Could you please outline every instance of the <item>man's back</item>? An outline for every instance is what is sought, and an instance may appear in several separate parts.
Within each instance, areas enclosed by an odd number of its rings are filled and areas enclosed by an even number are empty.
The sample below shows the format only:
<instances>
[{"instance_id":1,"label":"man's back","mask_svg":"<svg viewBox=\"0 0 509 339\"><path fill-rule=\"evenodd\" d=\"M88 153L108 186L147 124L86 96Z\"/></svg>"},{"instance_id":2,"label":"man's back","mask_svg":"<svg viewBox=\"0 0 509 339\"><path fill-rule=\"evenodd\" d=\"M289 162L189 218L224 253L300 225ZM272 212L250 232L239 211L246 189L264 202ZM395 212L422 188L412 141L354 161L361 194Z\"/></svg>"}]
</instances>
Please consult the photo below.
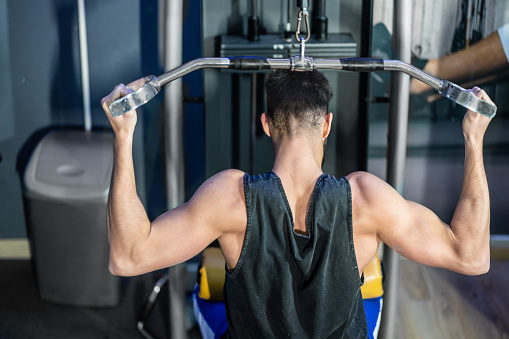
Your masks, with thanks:
<instances>
[{"instance_id":1,"label":"man's back","mask_svg":"<svg viewBox=\"0 0 509 339\"><path fill-rule=\"evenodd\" d=\"M329 318L315 318L324 306L332 316L343 303L335 298L334 289L350 284L343 279L359 284L359 274L370 261L381 241L411 260L465 274L484 274L489 268L490 259L489 242L489 194L482 156L483 137L490 120L469 110L462 124L465 140L465 166L463 187L457 207L450 225L443 222L430 210L419 204L405 199L383 181L367 173L354 173L348 176L351 192L348 196L348 208L351 218L342 236L335 237L337 225L329 238L321 236L322 230L331 225L344 198L338 191L328 198L321 208L327 209L325 222L316 218L308 229L305 219L314 184L321 173L327 141L332 125L332 113L327 113L332 93L327 79L317 71L307 72L280 71L271 73L266 80L267 110L261 117L263 131L273 139L275 158L273 169L288 190L270 196L276 199L264 201L269 208L286 204L272 226L286 231L278 237L298 244L298 252L292 252L285 242L275 242L281 246L263 247L262 240L253 241L257 232L247 232L246 206L250 209L252 198L246 203L242 172L235 170L224 171L208 179L188 202L169 211L150 221L136 191L132 151L132 144L137 117L134 110L116 118L109 114L108 104L133 90L121 84L101 102L115 133L115 158L110 190L109 206L110 271L118 275L136 275L178 264L195 256L213 241L218 240L228 268L237 270L237 278L248 269L244 247L246 252L256 248L252 243L280 255L273 255L274 264L267 260L264 265L254 262L250 269L255 273L243 289L244 294L255 293L252 288L268 280L271 294L260 299L282 306L291 298L290 308L300 303L311 305L299 320L303 322L303 336L312 331L314 336L321 336ZM312 259L306 274L302 274L296 288L280 283L289 276L293 279L303 266L297 258L302 255L305 263L308 253L332 253L337 245L347 239L350 251L341 258L322 256L315 263ZM321 303L325 298L318 294L313 301L303 294L311 284L305 278L319 276L315 272L329 272L334 278L324 277L322 286L314 291L327 293L325 306ZM252 305L253 314L266 314L266 319L281 319L281 311L271 306L270 311L262 305L257 309ZM472 92L484 100L491 101L480 88L473 88ZM230 310L230 316L243 316L242 309ZM250 322L249 312L244 312L244 322ZM250 335L256 335L267 326L263 325L260 331L254 330ZM285 220L287 227L282 229L279 222ZM295 211L293 223L289 211ZM318 194L312 205L319 204ZM309 233L309 240L301 236ZM329 260L329 265L319 266ZM355 256L358 269L353 263Z\"/></svg>"},{"instance_id":2,"label":"man's back","mask_svg":"<svg viewBox=\"0 0 509 339\"><path fill-rule=\"evenodd\" d=\"M354 252L350 188L347 179L337 179L324 175L320 176L311 195L306 223L308 236L295 232L292 212L281 179L273 172L265 175L253 177L246 175L244 181L245 197L248 222L240 258L234 270L226 274L225 295L230 336L242 338L254 335L268 337L342 337L346 331L350 337L366 337L366 326L360 291L361 281Z\"/></svg>"}]
</instances>

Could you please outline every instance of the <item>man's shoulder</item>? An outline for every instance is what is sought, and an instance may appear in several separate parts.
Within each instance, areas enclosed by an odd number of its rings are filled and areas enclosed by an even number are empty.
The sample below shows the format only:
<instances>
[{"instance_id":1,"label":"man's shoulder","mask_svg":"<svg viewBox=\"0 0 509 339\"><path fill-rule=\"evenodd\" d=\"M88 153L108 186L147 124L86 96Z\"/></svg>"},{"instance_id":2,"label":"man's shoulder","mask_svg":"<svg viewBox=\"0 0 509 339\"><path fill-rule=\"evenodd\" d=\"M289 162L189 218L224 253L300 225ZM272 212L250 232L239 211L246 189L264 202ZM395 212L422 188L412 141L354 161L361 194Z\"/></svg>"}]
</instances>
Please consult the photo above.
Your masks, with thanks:
<instances>
[{"instance_id":1,"label":"man's shoulder","mask_svg":"<svg viewBox=\"0 0 509 339\"><path fill-rule=\"evenodd\" d=\"M203 188L210 192L214 192L214 195L224 201L230 204L236 205L244 203L244 179L245 173L239 170L233 169L228 169L220 172L211 177L204 183Z\"/></svg>"},{"instance_id":2,"label":"man's shoulder","mask_svg":"<svg viewBox=\"0 0 509 339\"><path fill-rule=\"evenodd\" d=\"M226 169L214 175L212 178L217 177L215 178L220 178L226 180L234 180L243 179L245 172L242 171L237 169Z\"/></svg>"},{"instance_id":3,"label":"man's shoulder","mask_svg":"<svg viewBox=\"0 0 509 339\"><path fill-rule=\"evenodd\" d=\"M246 216L246 212L243 181L244 176L244 172L237 170L224 170L212 176L203 183L190 201L190 206L198 209L197 215L207 214L221 226L217 228L223 231L230 231L239 227L238 225L245 224Z\"/></svg>"},{"instance_id":4,"label":"man's shoulder","mask_svg":"<svg viewBox=\"0 0 509 339\"><path fill-rule=\"evenodd\" d=\"M372 184L375 184L382 180L380 179L374 175L368 172L362 171L356 171L346 176L346 177L349 182L351 186L356 186L360 188L367 187L368 187Z\"/></svg>"},{"instance_id":5,"label":"man's shoulder","mask_svg":"<svg viewBox=\"0 0 509 339\"><path fill-rule=\"evenodd\" d=\"M206 182L209 186L213 186L219 189L234 189L240 186L243 186L243 184L245 173L239 170L233 169L228 169L217 173L208 179Z\"/></svg>"},{"instance_id":6,"label":"man's shoulder","mask_svg":"<svg viewBox=\"0 0 509 339\"><path fill-rule=\"evenodd\" d=\"M359 172L354 172L346 176L347 180L348 180L351 187L352 193L352 199L354 203L357 202L367 203L378 197L383 197L383 193L388 189L390 189L390 187L386 182L374 175L370 173L362 171L357 171Z\"/></svg>"}]
</instances>

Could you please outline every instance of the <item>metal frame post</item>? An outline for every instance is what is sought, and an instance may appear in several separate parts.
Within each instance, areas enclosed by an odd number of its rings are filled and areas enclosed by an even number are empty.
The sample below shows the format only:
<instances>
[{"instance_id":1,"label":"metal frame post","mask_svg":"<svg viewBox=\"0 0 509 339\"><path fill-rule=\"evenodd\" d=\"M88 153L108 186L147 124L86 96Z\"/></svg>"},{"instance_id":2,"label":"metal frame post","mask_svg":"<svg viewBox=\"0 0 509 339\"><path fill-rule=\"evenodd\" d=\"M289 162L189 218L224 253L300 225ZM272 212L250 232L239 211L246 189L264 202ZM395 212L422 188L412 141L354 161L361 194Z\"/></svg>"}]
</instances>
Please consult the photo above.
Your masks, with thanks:
<instances>
[{"instance_id":1,"label":"metal frame post","mask_svg":"<svg viewBox=\"0 0 509 339\"><path fill-rule=\"evenodd\" d=\"M361 154L358 158L357 163L357 170L367 171L368 153L369 118L370 106L371 73L367 72L363 72L359 74L359 81L358 116L358 126L357 130L358 134L357 138L358 142L358 149ZM361 39L360 46L360 55L363 57L371 57L373 21L373 0L363 0L362 7Z\"/></svg>"},{"instance_id":2,"label":"metal frame post","mask_svg":"<svg viewBox=\"0 0 509 339\"><path fill-rule=\"evenodd\" d=\"M392 76L391 89L391 102L390 102L387 163L387 182L401 194L403 193L403 187L406 152L408 121L410 76L401 72L394 72ZM390 339L395 337L394 332L397 304L397 299L399 255L384 244L384 264L386 275L386 283L384 295L384 306L382 314L381 330L380 337L384 339ZM407 63L411 63L411 35L412 1L406 0L394 0L393 35L393 57Z\"/></svg>"},{"instance_id":3,"label":"metal frame post","mask_svg":"<svg viewBox=\"0 0 509 339\"><path fill-rule=\"evenodd\" d=\"M77 0L77 8L79 32L80 60L83 104L84 128L86 132L90 132L92 128L91 101L90 96L89 64L88 55L87 26L86 21L85 4L84 0Z\"/></svg>"},{"instance_id":4,"label":"metal frame post","mask_svg":"<svg viewBox=\"0 0 509 339\"><path fill-rule=\"evenodd\" d=\"M183 125L182 79L178 79L169 84L165 89L164 98L164 142L166 186L166 193L168 209L172 209L183 203L185 195L184 176ZM163 66L166 71L176 68L182 64L183 0L173 0L171 1L160 1L160 7L163 12L162 33L163 39ZM187 338L185 300L185 284L187 280L187 270L184 263L169 268L169 296L170 338Z\"/></svg>"}]
</instances>

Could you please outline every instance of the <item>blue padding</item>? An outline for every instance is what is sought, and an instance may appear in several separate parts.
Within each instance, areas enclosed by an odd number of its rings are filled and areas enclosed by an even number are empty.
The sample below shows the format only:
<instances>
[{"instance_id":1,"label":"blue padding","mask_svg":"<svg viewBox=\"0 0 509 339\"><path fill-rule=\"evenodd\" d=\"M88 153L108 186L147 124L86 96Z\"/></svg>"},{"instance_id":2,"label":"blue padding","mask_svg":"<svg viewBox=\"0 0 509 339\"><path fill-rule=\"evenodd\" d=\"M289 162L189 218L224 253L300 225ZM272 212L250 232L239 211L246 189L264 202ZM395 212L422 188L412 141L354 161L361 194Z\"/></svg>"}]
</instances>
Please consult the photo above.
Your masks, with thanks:
<instances>
[{"instance_id":1,"label":"blue padding","mask_svg":"<svg viewBox=\"0 0 509 339\"><path fill-rule=\"evenodd\" d=\"M217 339L222 337L226 332L228 327L226 317L225 305L223 301L210 301L202 299L198 296L199 290L199 286L197 285L194 290L193 295L193 300L194 312L202 334L204 339Z\"/></svg>"},{"instance_id":2,"label":"blue padding","mask_svg":"<svg viewBox=\"0 0 509 339\"><path fill-rule=\"evenodd\" d=\"M383 301L382 297L377 298L369 299L363 299L364 306L366 317L368 329L368 338L372 339L376 339L378 334L380 324L381 312Z\"/></svg>"}]
</instances>

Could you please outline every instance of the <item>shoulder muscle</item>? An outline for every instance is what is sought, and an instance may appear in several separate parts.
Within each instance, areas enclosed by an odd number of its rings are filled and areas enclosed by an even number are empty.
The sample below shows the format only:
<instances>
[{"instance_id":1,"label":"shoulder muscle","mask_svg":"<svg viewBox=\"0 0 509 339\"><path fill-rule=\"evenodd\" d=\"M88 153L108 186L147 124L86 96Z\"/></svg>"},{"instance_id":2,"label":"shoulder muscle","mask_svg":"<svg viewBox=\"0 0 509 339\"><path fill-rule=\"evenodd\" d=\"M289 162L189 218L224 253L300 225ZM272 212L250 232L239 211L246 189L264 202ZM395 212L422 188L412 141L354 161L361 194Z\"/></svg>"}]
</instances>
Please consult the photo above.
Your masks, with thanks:
<instances>
[{"instance_id":1,"label":"shoulder muscle","mask_svg":"<svg viewBox=\"0 0 509 339\"><path fill-rule=\"evenodd\" d=\"M243 225L247 219L245 207L244 187L243 183L244 173L238 170L225 170L213 176L204 182L188 203L189 212L196 217L206 218L205 222L220 231L220 233L233 231Z\"/></svg>"},{"instance_id":2,"label":"shoulder muscle","mask_svg":"<svg viewBox=\"0 0 509 339\"><path fill-rule=\"evenodd\" d=\"M367 172L355 172L347 176L352 192L352 214L354 242L359 268L363 269L369 262L375 253L380 243L380 233L385 223L392 218L391 215L393 209L394 199L402 199L400 195L389 185L377 177Z\"/></svg>"}]
</instances>

